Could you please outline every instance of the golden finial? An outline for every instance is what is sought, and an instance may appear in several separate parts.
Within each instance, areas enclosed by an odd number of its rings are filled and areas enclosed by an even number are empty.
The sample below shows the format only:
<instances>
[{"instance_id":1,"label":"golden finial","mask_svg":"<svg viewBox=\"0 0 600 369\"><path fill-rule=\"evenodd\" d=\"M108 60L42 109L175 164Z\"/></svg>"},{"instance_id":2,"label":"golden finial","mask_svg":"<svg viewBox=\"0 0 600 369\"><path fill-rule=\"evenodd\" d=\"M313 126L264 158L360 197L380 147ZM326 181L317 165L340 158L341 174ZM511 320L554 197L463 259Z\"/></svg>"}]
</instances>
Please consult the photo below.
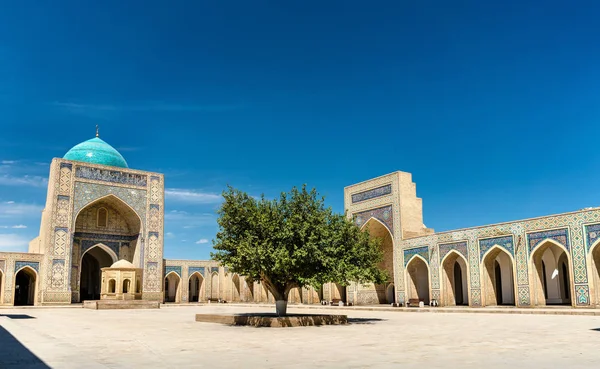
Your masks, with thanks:
<instances>
[{"instance_id":1,"label":"golden finial","mask_svg":"<svg viewBox=\"0 0 600 369\"><path fill-rule=\"evenodd\" d=\"M96 137L99 137L99 127L100 126L96 125Z\"/></svg>"}]
</instances>

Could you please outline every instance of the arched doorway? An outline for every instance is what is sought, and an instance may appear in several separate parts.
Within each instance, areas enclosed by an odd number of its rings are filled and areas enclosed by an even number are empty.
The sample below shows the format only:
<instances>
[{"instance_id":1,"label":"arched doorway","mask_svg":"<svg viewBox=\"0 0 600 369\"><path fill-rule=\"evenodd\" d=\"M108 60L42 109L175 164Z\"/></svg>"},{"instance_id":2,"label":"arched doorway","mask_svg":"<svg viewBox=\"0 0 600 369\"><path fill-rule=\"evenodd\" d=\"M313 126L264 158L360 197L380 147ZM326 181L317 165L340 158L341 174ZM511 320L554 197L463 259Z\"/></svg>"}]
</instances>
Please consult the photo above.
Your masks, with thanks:
<instances>
[{"instance_id":1,"label":"arched doorway","mask_svg":"<svg viewBox=\"0 0 600 369\"><path fill-rule=\"evenodd\" d=\"M165 278L165 302L173 302L177 303L181 302L181 295L180 276L176 272L172 271Z\"/></svg>"},{"instance_id":2,"label":"arched doorway","mask_svg":"<svg viewBox=\"0 0 600 369\"><path fill-rule=\"evenodd\" d=\"M600 307L600 245L600 240L593 245L592 245L590 253L590 262L589 264L591 269L590 273L593 284L594 290L594 294L592 304L596 304L596 307Z\"/></svg>"},{"instance_id":3,"label":"arched doorway","mask_svg":"<svg viewBox=\"0 0 600 369\"><path fill-rule=\"evenodd\" d=\"M143 232L141 219L129 205L114 195L109 195L92 202L81 209L77 214L75 220L75 230L73 238L73 267L78 269L77 278L71 287L73 292L80 297L78 301L99 299L100 293L99 269L111 265L106 257L97 248L98 246L109 255L112 263L122 259L126 260L137 266L141 265L141 257L140 236ZM118 290L123 286L117 286Z\"/></svg>"},{"instance_id":4,"label":"arched doorway","mask_svg":"<svg viewBox=\"0 0 600 369\"><path fill-rule=\"evenodd\" d=\"M457 252L458 251L451 250L444 258L442 262L442 280L441 287L442 301L439 302L443 306L451 306L468 305L468 271L466 258Z\"/></svg>"},{"instance_id":5,"label":"arched doorway","mask_svg":"<svg viewBox=\"0 0 600 369\"><path fill-rule=\"evenodd\" d=\"M232 279L233 285L232 301L235 302L240 302L241 300L241 289L239 275L235 274Z\"/></svg>"},{"instance_id":6,"label":"arched doorway","mask_svg":"<svg viewBox=\"0 0 600 369\"><path fill-rule=\"evenodd\" d=\"M417 299L427 305L430 303L429 273L429 269L425 260L417 254L409 262L406 268L408 277L407 292L408 299Z\"/></svg>"},{"instance_id":7,"label":"arched doorway","mask_svg":"<svg viewBox=\"0 0 600 369\"><path fill-rule=\"evenodd\" d=\"M217 300L220 298L219 287L219 277L218 273L214 272L211 275L211 300Z\"/></svg>"},{"instance_id":8,"label":"arched doorway","mask_svg":"<svg viewBox=\"0 0 600 369\"><path fill-rule=\"evenodd\" d=\"M346 287L341 285L337 283L332 283L331 288L331 293L332 301L337 300L341 301L346 302Z\"/></svg>"},{"instance_id":9,"label":"arched doorway","mask_svg":"<svg viewBox=\"0 0 600 369\"><path fill-rule=\"evenodd\" d=\"M383 260L380 262L379 267L387 272L388 279L384 285L375 285L375 289L377 292L378 303L383 304L394 303L394 295L390 300L386 287L394 281L394 270L393 266L394 262L393 249L393 239L392 234L388 228L382 222L375 218L371 218L363 225L362 229L368 232L371 237L381 239L381 250L383 253Z\"/></svg>"},{"instance_id":10,"label":"arched doorway","mask_svg":"<svg viewBox=\"0 0 600 369\"><path fill-rule=\"evenodd\" d=\"M558 305L571 305L571 298L572 294L570 278L570 263L566 248L562 245L552 240L546 240L536 247L532 256L533 282L533 303L535 306Z\"/></svg>"},{"instance_id":11,"label":"arched doorway","mask_svg":"<svg viewBox=\"0 0 600 369\"><path fill-rule=\"evenodd\" d=\"M393 283L389 283L386 290L386 297L387 301L394 301L395 293L395 288Z\"/></svg>"},{"instance_id":12,"label":"arched doorway","mask_svg":"<svg viewBox=\"0 0 600 369\"><path fill-rule=\"evenodd\" d=\"M188 300L190 302L199 302L205 299L201 297L204 295L204 279L202 275L198 272L194 272L189 278L189 284L188 289L189 293Z\"/></svg>"},{"instance_id":13,"label":"arched doorway","mask_svg":"<svg viewBox=\"0 0 600 369\"><path fill-rule=\"evenodd\" d=\"M482 267L483 276L482 280L483 284L483 297L482 302L483 306L507 305L515 305L514 261L510 254L500 247L494 245L483 257Z\"/></svg>"},{"instance_id":14,"label":"arched doorway","mask_svg":"<svg viewBox=\"0 0 600 369\"><path fill-rule=\"evenodd\" d=\"M25 268L20 269L15 276L14 302L14 306L34 305L36 301L36 296L37 274L34 270L28 267L23 267Z\"/></svg>"},{"instance_id":15,"label":"arched doorway","mask_svg":"<svg viewBox=\"0 0 600 369\"><path fill-rule=\"evenodd\" d=\"M105 267L110 267L113 263L117 261L117 257L113 250L102 244L98 244L85 251L80 263L80 281L79 285L80 289L80 301L91 300L99 300L101 291L101 269Z\"/></svg>"}]
</instances>

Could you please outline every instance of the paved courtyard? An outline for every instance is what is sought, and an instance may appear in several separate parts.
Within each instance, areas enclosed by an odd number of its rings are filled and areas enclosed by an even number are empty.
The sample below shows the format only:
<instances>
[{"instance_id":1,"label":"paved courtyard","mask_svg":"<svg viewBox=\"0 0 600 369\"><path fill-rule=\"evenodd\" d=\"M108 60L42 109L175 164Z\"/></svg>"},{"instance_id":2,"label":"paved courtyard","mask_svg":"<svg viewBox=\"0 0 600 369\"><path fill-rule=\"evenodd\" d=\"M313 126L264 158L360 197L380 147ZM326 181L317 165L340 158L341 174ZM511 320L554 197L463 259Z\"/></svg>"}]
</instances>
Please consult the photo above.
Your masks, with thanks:
<instances>
[{"instance_id":1,"label":"paved courtyard","mask_svg":"<svg viewBox=\"0 0 600 369\"><path fill-rule=\"evenodd\" d=\"M157 310L98 311L76 308L0 309L0 368L296 368L395 368L504 368L589 368L600 367L600 317L589 316L478 314L412 313L377 311L347 311L354 323L347 326L271 328L232 327L193 321L196 313L221 313L271 311L261 307L238 307L231 305L168 307ZM311 313L341 311L337 309L310 310L290 308L292 313Z\"/></svg>"}]
</instances>

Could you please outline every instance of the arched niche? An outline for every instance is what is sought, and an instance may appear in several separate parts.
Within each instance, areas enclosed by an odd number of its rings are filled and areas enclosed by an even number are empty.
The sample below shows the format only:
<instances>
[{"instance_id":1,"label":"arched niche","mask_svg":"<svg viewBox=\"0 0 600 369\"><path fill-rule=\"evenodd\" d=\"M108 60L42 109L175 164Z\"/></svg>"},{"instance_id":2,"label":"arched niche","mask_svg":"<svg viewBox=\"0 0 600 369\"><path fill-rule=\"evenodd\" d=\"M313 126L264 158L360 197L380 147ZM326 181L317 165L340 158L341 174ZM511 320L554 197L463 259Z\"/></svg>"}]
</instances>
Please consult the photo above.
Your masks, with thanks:
<instances>
[{"instance_id":1,"label":"arched niche","mask_svg":"<svg viewBox=\"0 0 600 369\"><path fill-rule=\"evenodd\" d=\"M514 258L502 247L495 245L486 252L482 259L482 306L512 305L516 305L516 294Z\"/></svg>"},{"instance_id":2,"label":"arched niche","mask_svg":"<svg viewBox=\"0 0 600 369\"><path fill-rule=\"evenodd\" d=\"M446 306L469 305L468 294L468 263L464 256L455 250L450 250L444 257L442 261L441 300L441 305Z\"/></svg>"},{"instance_id":3,"label":"arched niche","mask_svg":"<svg viewBox=\"0 0 600 369\"><path fill-rule=\"evenodd\" d=\"M558 305L572 305L573 290L571 280L570 256L565 246L551 239L546 239L539 244L534 250L531 257L531 262L533 277L533 292L532 294L534 306Z\"/></svg>"},{"instance_id":4,"label":"arched niche","mask_svg":"<svg viewBox=\"0 0 600 369\"><path fill-rule=\"evenodd\" d=\"M91 300L99 300L102 287L102 268L109 267L118 260L116 253L106 245L98 243L85 251L81 257L79 264L79 295L80 301Z\"/></svg>"},{"instance_id":5,"label":"arched niche","mask_svg":"<svg viewBox=\"0 0 600 369\"><path fill-rule=\"evenodd\" d=\"M174 271L172 271L166 275L164 279L165 283L165 303L169 302L180 303L181 301L181 277Z\"/></svg>"},{"instance_id":6,"label":"arched niche","mask_svg":"<svg viewBox=\"0 0 600 369\"><path fill-rule=\"evenodd\" d=\"M24 266L15 273L14 281L14 305L19 306L36 305L37 301L38 273L34 269L28 266Z\"/></svg>"},{"instance_id":7,"label":"arched niche","mask_svg":"<svg viewBox=\"0 0 600 369\"><path fill-rule=\"evenodd\" d=\"M427 261L419 255L414 255L407 264L406 268L407 280L407 295L408 299L417 299L427 305L430 303L430 283L429 274L430 276L429 267Z\"/></svg>"},{"instance_id":8,"label":"arched niche","mask_svg":"<svg viewBox=\"0 0 600 369\"><path fill-rule=\"evenodd\" d=\"M188 286L188 302L197 302L204 301L205 291L204 277L200 273L196 271L189 277Z\"/></svg>"},{"instance_id":9,"label":"arched niche","mask_svg":"<svg viewBox=\"0 0 600 369\"><path fill-rule=\"evenodd\" d=\"M394 303L394 296L388 295L386 289L389 284L394 282L394 257L393 252L394 248L393 235L386 225L376 218L371 217L361 228L363 231L367 231L371 237L380 239L381 245L381 250L383 254L383 260L380 262L379 267L387 272L388 278L386 282L382 285L376 285L375 289L377 293L378 302L382 304Z\"/></svg>"}]
</instances>

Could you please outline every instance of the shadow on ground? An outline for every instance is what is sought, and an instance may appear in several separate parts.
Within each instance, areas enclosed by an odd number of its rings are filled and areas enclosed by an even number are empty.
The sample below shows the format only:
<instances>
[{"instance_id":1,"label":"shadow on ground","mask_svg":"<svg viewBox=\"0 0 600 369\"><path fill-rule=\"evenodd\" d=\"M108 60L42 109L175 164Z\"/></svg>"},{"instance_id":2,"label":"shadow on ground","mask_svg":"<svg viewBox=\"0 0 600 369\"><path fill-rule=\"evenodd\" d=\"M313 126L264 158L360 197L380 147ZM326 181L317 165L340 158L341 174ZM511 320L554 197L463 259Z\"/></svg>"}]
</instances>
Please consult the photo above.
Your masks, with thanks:
<instances>
[{"instance_id":1,"label":"shadow on ground","mask_svg":"<svg viewBox=\"0 0 600 369\"><path fill-rule=\"evenodd\" d=\"M0 368L13 369L19 368L20 369L40 369L51 368L29 350L11 334L7 330L0 326Z\"/></svg>"},{"instance_id":2,"label":"shadow on ground","mask_svg":"<svg viewBox=\"0 0 600 369\"><path fill-rule=\"evenodd\" d=\"M29 315L21 314L0 314L0 317L7 317L11 319L36 319L36 318Z\"/></svg>"},{"instance_id":3,"label":"shadow on ground","mask_svg":"<svg viewBox=\"0 0 600 369\"><path fill-rule=\"evenodd\" d=\"M593 328L589 330L596 331L600 332L600 328Z\"/></svg>"},{"instance_id":4,"label":"shadow on ground","mask_svg":"<svg viewBox=\"0 0 600 369\"><path fill-rule=\"evenodd\" d=\"M373 324L376 322L384 321L387 319L373 318L348 318L348 323L353 324Z\"/></svg>"}]
</instances>

